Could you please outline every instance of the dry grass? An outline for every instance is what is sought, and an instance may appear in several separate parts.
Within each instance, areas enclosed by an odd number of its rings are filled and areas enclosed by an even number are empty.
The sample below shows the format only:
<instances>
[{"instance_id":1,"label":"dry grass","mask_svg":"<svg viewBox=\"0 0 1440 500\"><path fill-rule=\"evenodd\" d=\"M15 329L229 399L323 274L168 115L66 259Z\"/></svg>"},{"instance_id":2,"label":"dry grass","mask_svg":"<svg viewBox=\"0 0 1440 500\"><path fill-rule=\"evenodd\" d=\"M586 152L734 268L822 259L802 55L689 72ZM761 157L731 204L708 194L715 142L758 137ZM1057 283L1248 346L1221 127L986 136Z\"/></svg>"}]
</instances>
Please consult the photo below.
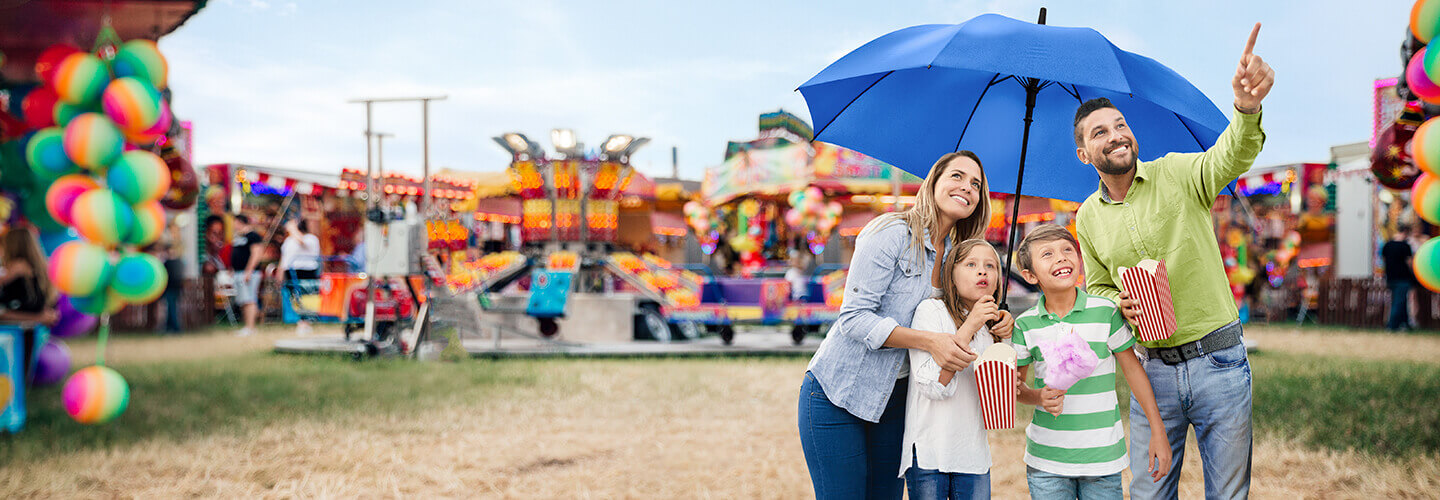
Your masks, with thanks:
<instances>
[{"instance_id":1,"label":"dry grass","mask_svg":"<svg viewBox=\"0 0 1440 500\"><path fill-rule=\"evenodd\" d=\"M494 390L481 400L461 391L400 412L358 408L325 418L307 417L237 424L235 428L184 439L154 438L136 444L56 454L34 462L0 464L0 497L247 497L270 498L310 497L699 498L804 498L812 495L796 431L796 393L806 363L800 359L763 360L521 361L474 365L434 365L433 370L497 370L501 376L533 377L536 383ZM1401 461L1348 452L1316 451L1285 440L1262 438L1256 443L1252 492L1256 498L1430 498L1440 486L1440 459ZM1025 498L1022 430L992 433L994 490L999 498ZM1192 443L1182 481L1182 497L1203 497L1198 454ZM196 345L224 353L243 351L251 340L217 335ZM136 363L151 339L123 338L116 340L112 357L133 348ZM1268 346L1275 332L1256 333Z\"/></svg>"}]
</instances>

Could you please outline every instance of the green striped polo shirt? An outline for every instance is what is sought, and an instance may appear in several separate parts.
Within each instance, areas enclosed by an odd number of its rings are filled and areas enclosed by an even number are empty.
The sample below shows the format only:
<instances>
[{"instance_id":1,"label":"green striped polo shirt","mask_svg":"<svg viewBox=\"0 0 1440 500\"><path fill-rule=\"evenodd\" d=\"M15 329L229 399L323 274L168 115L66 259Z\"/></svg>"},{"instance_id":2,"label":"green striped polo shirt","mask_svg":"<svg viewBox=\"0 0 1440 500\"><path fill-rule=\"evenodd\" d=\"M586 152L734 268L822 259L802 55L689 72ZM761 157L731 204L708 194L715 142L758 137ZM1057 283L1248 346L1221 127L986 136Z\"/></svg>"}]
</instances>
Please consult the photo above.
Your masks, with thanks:
<instances>
[{"instance_id":1,"label":"green striped polo shirt","mask_svg":"<svg viewBox=\"0 0 1440 500\"><path fill-rule=\"evenodd\" d=\"M1037 305L1023 313L1016 319L1013 338L1018 366L1035 365L1035 387L1043 388L1046 365L1037 344L1043 341L1051 341L1072 330L1088 342L1099 358L1099 364L1090 376L1079 381L1066 392L1062 413L1057 417L1037 406L1027 432L1026 465L1054 474L1072 476L1102 476L1120 472L1128 466L1128 460L1116 391L1116 362L1113 354L1130 348L1136 343L1129 327L1113 302L1108 298L1090 295L1078 289L1074 308L1062 317L1046 311L1043 295Z\"/></svg>"}]
</instances>

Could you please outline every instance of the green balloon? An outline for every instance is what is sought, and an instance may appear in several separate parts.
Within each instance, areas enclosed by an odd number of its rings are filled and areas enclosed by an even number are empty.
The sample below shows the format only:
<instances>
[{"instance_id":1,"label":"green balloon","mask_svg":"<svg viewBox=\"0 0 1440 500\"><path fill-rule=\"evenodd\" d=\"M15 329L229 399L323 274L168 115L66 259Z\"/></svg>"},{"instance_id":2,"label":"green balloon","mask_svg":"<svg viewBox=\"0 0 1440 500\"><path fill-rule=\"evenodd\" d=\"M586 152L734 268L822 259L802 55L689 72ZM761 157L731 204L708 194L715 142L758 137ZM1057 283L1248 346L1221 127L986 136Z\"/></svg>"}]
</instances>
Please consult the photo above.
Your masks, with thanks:
<instances>
[{"instance_id":1,"label":"green balloon","mask_svg":"<svg viewBox=\"0 0 1440 500\"><path fill-rule=\"evenodd\" d=\"M0 188L12 191L31 186L32 181L32 175L25 156L24 140L17 140L0 144Z\"/></svg>"}]
</instances>

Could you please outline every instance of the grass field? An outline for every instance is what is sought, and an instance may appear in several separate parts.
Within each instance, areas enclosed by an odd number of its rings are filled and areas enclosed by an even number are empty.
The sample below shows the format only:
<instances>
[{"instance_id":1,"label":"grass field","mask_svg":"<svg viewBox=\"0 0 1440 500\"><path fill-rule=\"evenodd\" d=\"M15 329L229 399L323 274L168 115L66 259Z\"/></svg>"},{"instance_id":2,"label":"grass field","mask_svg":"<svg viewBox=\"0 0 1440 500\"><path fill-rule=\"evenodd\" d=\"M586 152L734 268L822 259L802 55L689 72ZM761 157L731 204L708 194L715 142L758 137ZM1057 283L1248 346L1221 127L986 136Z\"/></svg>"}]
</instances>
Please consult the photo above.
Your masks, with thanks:
<instances>
[{"instance_id":1,"label":"grass field","mask_svg":"<svg viewBox=\"0 0 1440 500\"><path fill-rule=\"evenodd\" d=\"M806 358L468 361L459 363L353 362L339 358L282 356L266 352L275 332L244 340L221 334L165 339L141 337L114 339L107 360L129 379L133 392L130 409L117 421L105 426L80 426L63 414L57 387L33 394L30 426L19 436L0 436L0 497L501 497L800 498L812 495L795 427L796 395ZM1425 498L1440 489L1440 360L1440 337L1252 328L1247 334L1265 349L1253 356L1256 441L1252 493L1259 498ZM994 490L999 498L1024 498L1023 430L992 432ZM1183 497L1204 496L1194 444L1182 476ZM76 359L93 359L92 344L71 343Z\"/></svg>"}]
</instances>

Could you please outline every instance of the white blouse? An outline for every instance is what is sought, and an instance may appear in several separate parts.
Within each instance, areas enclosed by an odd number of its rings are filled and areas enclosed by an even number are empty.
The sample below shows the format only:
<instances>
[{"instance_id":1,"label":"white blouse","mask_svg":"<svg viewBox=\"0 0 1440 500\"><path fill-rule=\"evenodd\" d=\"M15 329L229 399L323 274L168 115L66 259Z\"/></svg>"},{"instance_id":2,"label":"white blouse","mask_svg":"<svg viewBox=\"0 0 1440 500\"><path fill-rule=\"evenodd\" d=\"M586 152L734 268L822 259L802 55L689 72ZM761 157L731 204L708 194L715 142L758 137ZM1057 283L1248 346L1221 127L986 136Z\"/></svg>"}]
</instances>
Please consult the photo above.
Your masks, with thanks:
<instances>
[{"instance_id":1,"label":"white blouse","mask_svg":"<svg viewBox=\"0 0 1440 500\"><path fill-rule=\"evenodd\" d=\"M900 477L915 462L919 468L950 473L983 474L988 472L992 463L986 433L984 429L973 365L954 375L949 384L941 385L938 381L941 369L928 352L920 349L909 349L910 372ZM940 299L926 299L917 307L911 327L918 330L955 334L957 327ZM968 347L978 355L994 342L987 327L981 327Z\"/></svg>"}]
</instances>

